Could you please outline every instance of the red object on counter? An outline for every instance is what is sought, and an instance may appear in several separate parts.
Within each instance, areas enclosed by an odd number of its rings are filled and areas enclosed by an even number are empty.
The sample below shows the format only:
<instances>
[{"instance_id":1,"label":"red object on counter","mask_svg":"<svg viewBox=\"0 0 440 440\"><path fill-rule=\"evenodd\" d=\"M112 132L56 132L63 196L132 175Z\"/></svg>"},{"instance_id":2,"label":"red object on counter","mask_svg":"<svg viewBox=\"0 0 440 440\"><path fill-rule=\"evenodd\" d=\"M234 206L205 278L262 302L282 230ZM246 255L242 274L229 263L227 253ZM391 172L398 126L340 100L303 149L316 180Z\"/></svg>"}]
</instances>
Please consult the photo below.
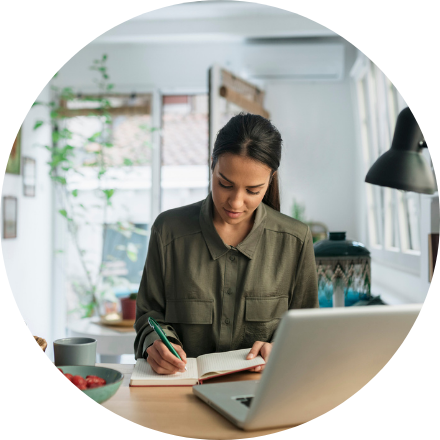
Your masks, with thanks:
<instances>
[{"instance_id":1,"label":"red object on counter","mask_svg":"<svg viewBox=\"0 0 440 440\"><path fill-rule=\"evenodd\" d=\"M136 316L136 300L128 298L123 298L121 299L121 303L122 319L125 320L134 320Z\"/></svg>"}]
</instances>

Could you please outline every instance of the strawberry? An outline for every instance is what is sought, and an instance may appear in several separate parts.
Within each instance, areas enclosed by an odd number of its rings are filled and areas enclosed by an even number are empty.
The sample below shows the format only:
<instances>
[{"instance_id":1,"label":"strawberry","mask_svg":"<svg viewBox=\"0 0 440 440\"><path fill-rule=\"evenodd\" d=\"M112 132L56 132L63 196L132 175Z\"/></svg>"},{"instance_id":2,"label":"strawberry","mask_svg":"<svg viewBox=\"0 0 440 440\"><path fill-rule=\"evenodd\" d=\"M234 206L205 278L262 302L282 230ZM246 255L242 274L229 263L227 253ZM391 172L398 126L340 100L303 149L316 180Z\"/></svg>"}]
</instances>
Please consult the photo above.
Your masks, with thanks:
<instances>
[{"instance_id":1,"label":"strawberry","mask_svg":"<svg viewBox=\"0 0 440 440\"><path fill-rule=\"evenodd\" d=\"M72 383L80 389L83 390L87 388L87 384L85 379L82 377L78 375L75 375L71 380Z\"/></svg>"}]
</instances>

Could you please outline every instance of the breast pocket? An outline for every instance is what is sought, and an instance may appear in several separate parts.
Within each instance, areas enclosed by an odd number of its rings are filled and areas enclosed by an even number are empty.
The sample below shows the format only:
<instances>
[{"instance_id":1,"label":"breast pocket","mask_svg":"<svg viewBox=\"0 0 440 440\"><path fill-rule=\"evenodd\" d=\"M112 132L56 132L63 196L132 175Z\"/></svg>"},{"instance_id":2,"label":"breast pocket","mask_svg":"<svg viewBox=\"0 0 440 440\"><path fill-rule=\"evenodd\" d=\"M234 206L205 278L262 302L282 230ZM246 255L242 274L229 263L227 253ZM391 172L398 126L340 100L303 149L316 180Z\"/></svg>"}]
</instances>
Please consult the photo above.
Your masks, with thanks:
<instances>
[{"instance_id":1,"label":"breast pocket","mask_svg":"<svg viewBox=\"0 0 440 440\"><path fill-rule=\"evenodd\" d=\"M213 300L185 299L180 299L176 300L167 300L166 304L165 321L169 323L186 324L212 324L213 320L213 314L214 304Z\"/></svg>"},{"instance_id":2,"label":"breast pocket","mask_svg":"<svg viewBox=\"0 0 440 440\"><path fill-rule=\"evenodd\" d=\"M275 297L245 297L245 321L241 347L246 348L250 347L257 341L270 342L273 335L283 314L288 310L288 296L279 296Z\"/></svg>"}]
</instances>

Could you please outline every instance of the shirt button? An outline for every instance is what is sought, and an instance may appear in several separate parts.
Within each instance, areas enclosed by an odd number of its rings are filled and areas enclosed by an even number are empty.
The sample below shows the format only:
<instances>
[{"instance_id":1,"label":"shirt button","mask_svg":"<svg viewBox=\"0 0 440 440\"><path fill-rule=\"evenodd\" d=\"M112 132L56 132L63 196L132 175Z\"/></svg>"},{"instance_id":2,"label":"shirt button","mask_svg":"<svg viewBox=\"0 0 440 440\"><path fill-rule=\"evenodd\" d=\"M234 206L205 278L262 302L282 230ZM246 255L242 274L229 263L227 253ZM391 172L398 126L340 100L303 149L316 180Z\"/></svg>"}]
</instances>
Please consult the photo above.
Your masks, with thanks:
<instances>
[{"instance_id":1,"label":"shirt button","mask_svg":"<svg viewBox=\"0 0 440 440\"><path fill-rule=\"evenodd\" d=\"M226 320L225 318L225 323L228 325L230 322L231 321L227 318Z\"/></svg>"},{"instance_id":2,"label":"shirt button","mask_svg":"<svg viewBox=\"0 0 440 440\"><path fill-rule=\"evenodd\" d=\"M232 255L228 257L230 258L229 259L232 261L236 260L234 259L236 258Z\"/></svg>"}]
</instances>

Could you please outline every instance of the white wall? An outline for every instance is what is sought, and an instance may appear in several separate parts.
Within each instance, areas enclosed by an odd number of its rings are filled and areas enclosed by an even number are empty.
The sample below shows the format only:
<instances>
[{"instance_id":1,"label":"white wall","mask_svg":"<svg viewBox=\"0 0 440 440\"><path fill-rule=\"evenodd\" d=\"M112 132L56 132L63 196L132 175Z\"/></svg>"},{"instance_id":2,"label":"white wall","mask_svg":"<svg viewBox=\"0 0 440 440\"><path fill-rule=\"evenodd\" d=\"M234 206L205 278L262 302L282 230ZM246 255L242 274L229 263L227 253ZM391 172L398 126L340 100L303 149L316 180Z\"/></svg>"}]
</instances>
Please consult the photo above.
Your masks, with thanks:
<instances>
[{"instance_id":1,"label":"white wall","mask_svg":"<svg viewBox=\"0 0 440 440\"><path fill-rule=\"evenodd\" d=\"M282 195L282 212L290 215L294 199L304 205L306 220L324 222L331 231L346 231L349 239L360 240L354 205L356 197L354 182L356 177L354 165L356 149L354 128L352 124L351 100L349 88L345 82L289 83L269 83L267 90L267 107L271 114L272 120L282 134L284 146L280 176Z\"/></svg>"},{"instance_id":2,"label":"white wall","mask_svg":"<svg viewBox=\"0 0 440 440\"><path fill-rule=\"evenodd\" d=\"M36 197L23 197L22 175L5 174L2 196L15 196L18 200L18 211L17 238L11 239L2 239L2 250L10 286L22 316L32 334L42 337L50 343L52 339L51 315L52 307L52 228L52 190L51 181L48 175L48 166L46 162L50 160L50 152L41 146L51 143L51 131L48 125L40 127L37 131L32 130L36 120L49 120L48 110L44 107L38 106L31 109L22 127L21 152L22 157L26 156L36 159ZM41 94L38 100L43 101L49 101L49 91L47 87Z\"/></svg>"}]
</instances>

